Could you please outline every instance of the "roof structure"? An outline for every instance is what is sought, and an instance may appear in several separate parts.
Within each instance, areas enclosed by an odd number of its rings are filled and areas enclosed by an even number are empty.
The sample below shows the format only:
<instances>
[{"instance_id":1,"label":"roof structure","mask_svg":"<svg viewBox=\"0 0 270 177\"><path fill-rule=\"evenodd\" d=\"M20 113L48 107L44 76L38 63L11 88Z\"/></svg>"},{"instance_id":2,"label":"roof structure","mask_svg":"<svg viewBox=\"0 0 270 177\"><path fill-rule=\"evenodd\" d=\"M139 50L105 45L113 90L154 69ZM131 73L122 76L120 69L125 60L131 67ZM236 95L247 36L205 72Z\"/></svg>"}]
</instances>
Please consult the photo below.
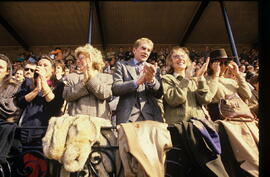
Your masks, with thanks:
<instances>
[{"instance_id":1,"label":"roof structure","mask_svg":"<svg viewBox=\"0 0 270 177\"><path fill-rule=\"evenodd\" d=\"M88 41L89 19L89 10L93 9L93 17L92 44L105 47L116 44L132 44L137 38L144 37L150 38L154 43L161 44L179 44L183 45L194 44L227 44L229 43L225 26L220 5L218 1L155 1L148 2L144 1L40 1L5 1L0 3L0 46L22 46L25 48L30 48L36 46L63 45L79 45L84 44ZM233 32L236 44L252 44L258 42L258 1L226 1L224 2Z\"/></svg>"}]
</instances>

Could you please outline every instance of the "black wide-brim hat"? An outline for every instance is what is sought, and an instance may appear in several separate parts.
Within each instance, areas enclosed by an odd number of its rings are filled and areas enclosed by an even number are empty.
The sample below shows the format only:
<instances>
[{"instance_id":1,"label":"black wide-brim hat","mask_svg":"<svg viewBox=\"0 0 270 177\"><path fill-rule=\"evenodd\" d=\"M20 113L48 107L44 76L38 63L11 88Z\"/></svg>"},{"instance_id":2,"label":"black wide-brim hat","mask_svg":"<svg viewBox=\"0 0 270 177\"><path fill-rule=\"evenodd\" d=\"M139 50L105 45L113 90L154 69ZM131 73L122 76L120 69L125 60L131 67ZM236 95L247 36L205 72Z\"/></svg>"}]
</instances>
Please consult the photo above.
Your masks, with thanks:
<instances>
[{"instance_id":1,"label":"black wide-brim hat","mask_svg":"<svg viewBox=\"0 0 270 177\"><path fill-rule=\"evenodd\" d=\"M232 59L236 57L228 57L228 56L224 48L220 48L222 49L216 49L210 52L210 60L221 59Z\"/></svg>"}]
</instances>

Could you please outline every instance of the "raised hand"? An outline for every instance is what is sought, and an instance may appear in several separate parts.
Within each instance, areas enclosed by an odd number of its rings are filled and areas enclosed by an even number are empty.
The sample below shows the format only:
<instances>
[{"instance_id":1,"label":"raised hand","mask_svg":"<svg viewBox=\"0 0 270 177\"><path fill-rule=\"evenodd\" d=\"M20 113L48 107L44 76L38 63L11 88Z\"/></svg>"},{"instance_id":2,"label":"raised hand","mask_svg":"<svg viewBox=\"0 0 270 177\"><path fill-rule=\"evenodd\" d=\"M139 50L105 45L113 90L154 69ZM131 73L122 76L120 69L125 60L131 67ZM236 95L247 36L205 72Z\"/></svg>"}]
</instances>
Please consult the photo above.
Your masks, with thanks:
<instances>
[{"instance_id":1,"label":"raised hand","mask_svg":"<svg viewBox=\"0 0 270 177\"><path fill-rule=\"evenodd\" d=\"M145 81L148 82L153 82L154 79L156 74L157 66L156 66L148 63L144 65L144 69L143 69L145 77Z\"/></svg>"},{"instance_id":2,"label":"raised hand","mask_svg":"<svg viewBox=\"0 0 270 177\"><path fill-rule=\"evenodd\" d=\"M36 88L34 88L38 91L41 91L42 87L41 79L39 76L36 80Z\"/></svg>"},{"instance_id":3,"label":"raised hand","mask_svg":"<svg viewBox=\"0 0 270 177\"><path fill-rule=\"evenodd\" d=\"M37 66L36 69L36 73L40 76L38 77L42 80L46 79L46 74L47 76L46 70L41 66Z\"/></svg>"},{"instance_id":4,"label":"raised hand","mask_svg":"<svg viewBox=\"0 0 270 177\"><path fill-rule=\"evenodd\" d=\"M235 75L239 75L240 73L238 65L233 61L231 61L228 66L228 69Z\"/></svg>"},{"instance_id":5,"label":"raised hand","mask_svg":"<svg viewBox=\"0 0 270 177\"><path fill-rule=\"evenodd\" d=\"M195 68L196 63L195 62L191 62L193 63L187 67L185 74L185 78L190 79L194 76L193 75Z\"/></svg>"},{"instance_id":6,"label":"raised hand","mask_svg":"<svg viewBox=\"0 0 270 177\"><path fill-rule=\"evenodd\" d=\"M87 60L86 61L86 68L85 66L83 70L84 76L84 81L85 83L89 81L92 77L96 75L98 71L93 68L92 65L93 65L91 59Z\"/></svg>"},{"instance_id":7,"label":"raised hand","mask_svg":"<svg viewBox=\"0 0 270 177\"><path fill-rule=\"evenodd\" d=\"M209 56L206 60L206 61L202 66L196 73L196 76L199 77L203 76L207 70L209 64L210 58Z\"/></svg>"}]
</instances>

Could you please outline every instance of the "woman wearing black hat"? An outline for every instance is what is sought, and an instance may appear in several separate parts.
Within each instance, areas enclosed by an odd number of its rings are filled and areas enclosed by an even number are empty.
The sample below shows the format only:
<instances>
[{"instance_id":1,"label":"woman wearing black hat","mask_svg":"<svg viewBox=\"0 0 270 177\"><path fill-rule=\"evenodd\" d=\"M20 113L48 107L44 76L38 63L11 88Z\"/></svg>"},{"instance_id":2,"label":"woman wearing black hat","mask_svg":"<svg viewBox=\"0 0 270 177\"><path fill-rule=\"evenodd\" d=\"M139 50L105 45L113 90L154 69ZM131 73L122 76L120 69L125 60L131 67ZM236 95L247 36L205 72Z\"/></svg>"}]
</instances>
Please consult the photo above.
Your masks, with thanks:
<instances>
[{"instance_id":1,"label":"woman wearing black hat","mask_svg":"<svg viewBox=\"0 0 270 177\"><path fill-rule=\"evenodd\" d=\"M210 54L210 60L207 73L208 73L208 77L205 78L207 79L209 86L210 90L212 94L212 104L208 105L209 110L212 120L219 120L220 118L218 107L218 102L226 97L226 95L231 95L235 93L236 93L243 99L250 99L252 95L251 91L246 80L245 79L240 73L239 69L236 63L234 62L233 62L232 58L228 57L224 49L219 49L212 51ZM234 75L235 79L232 79L223 77L226 70L230 70L230 72Z\"/></svg>"},{"instance_id":2,"label":"woman wearing black hat","mask_svg":"<svg viewBox=\"0 0 270 177\"><path fill-rule=\"evenodd\" d=\"M237 64L232 59L228 57L224 49L218 49L210 52L210 60L208 68L208 76L206 77L212 97L212 103L207 106L211 117L217 124L221 141L223 162L228 171L230 176L258 176L258 145L259 139L257 123L247 104L243 100L250 98L252 94L247 82L244 77L240 73ZM226 78L222 76L226 70L230 70L235 78Z\"/></svg>"}]
</instances>

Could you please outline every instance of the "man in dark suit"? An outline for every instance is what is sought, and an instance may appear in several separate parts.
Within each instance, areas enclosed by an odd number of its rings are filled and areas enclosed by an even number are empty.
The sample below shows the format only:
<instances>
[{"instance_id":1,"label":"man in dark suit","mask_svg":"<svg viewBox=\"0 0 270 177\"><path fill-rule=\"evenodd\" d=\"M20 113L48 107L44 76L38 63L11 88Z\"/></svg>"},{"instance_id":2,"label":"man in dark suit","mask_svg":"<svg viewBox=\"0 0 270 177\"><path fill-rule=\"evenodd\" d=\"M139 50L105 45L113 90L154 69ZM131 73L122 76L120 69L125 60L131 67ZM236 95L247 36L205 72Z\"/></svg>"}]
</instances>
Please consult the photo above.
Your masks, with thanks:
<instances>
[{"instance_id":1,"label":"man in dark suit","mask_svg":"<svg viewBox=\"0 0 270 177\"><path fill-rule=\"evenodd\" d=\"M117 124L129 122L148 120L153 120L163 122L163 121L160 109L157 104L156 99L161 98L162 94L162 89L160 79L160 73L155 66L151 64L146 62L150 54L153 49L153 43L150 39L144 38L139 38L134 44L133 49L134 57L127 61L121 61L117 62L115 72L113 76L113 80L114 80L112 88L113 94L116 96L120 96L119 102L116 109L116 122Z\"/></svg>"}]
</instances>

